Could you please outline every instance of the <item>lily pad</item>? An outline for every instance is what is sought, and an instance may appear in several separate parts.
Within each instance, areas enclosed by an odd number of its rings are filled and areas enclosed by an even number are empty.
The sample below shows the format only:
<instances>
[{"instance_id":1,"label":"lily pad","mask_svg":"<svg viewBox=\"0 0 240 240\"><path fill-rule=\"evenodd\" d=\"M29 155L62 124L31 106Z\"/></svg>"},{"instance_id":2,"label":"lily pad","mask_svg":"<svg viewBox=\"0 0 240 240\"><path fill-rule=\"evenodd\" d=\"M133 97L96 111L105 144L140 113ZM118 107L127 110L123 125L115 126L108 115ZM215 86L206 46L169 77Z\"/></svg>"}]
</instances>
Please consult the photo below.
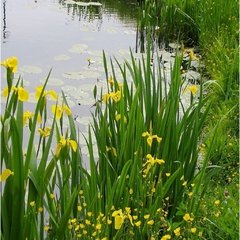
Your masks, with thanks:
<instances>
[{"instance_id":1,"label":"lily pad","mask_svg":"<svg viewBox=\"0 0 240 240\"><path fill-rule=\"evenodd\" d=\"M47 84L51 86L60 86L64 84L64 82L60 79L52 77L51 76L48 80L48 83ZM46 79L42 79L39 81L43 84L44 84Z\"/></svg>"},{"instance_id":2,"label":"lily pad","mask_svg":"<svg viewBox=\"0 0 240 240\"><path fill-rule=\"evenodd\" d=\"M80 105L89 106L93 106L96 102L94 98L82 98L77 100Z\"/></svg>"},{"instance_id":3,"label":"lily pad","mask_svg":"<svg viewBox=\"0 0 240 240\"><path fill-rule=\"evenodd\" d=\"M66 0L65 3L66 4L76 4L76 2L71 0Z\"/></svg>"},{"instance_id":4,"label":"lily pad","mask_svg":"<svg viewBox=\"0 0 240 240\"><path fill-rule=\"evenodd\" d=\"M76 87L69 85L65 85L60 88L66 93L67 92L75 91L78 89Z\"/></svg>"},{"instance_id":5,"label":"lily pad","mask_svg":"<svg viewBox=\"0 0 240 240\"><path fill-rule=\"evenodd\" d=\"M168 46L173 49L177 49L181 48L181 45L177 43L169 43Z\"/></svg>"},{"instance_id":6,"label":"lily pad","mask_svg":"<svg viewBox=\"0 0 240 240\"><path fill-rule=\"evenodd\" d=\"M54 60L57 61L66 61L70 59L71 59L71 57L67 55L63 54L59 55L58 55L54 57Z\"/></svg>"},{"instance_id":7,"label":"lily pad","mask_svg":"<svg viewBox=\"0 0 240 240\"><path fill-rule=\"evenodd\" d=\"M88 47L88 45L84 44L83 44L79 43L81 44L76 44L72 46L69 50L70 52L75 53L80 53L81 54L85 52L85 51Z\"/></svg>"},{"instance_id":8,"label":"lily pad","mask_svg":"<svg viewBox=\"0 0 240 240\"><path fill-rule=\"evenodd\" d=\"M86 98L84 99L88 99L90 97L89 93L86 92L82 90L78 89L75 91L73 91L69 92L69 95L74 98L80 100Z\"/></svg>"},{"instance_id":9,"label":"lily pad","mask_svg":"<svg viewBox=\"0 0 240 240\"><path fill-rule=\"evenodd\" d=\"M68 79L81 80L85 78L82 73L83 72L65 72L67 73L63 73L62 76Z\"/></svg>"},{"instance_id":10,"label":"lily pad","mask_svg":"<svg viewBox=\"0 0 240 240\"><path fill-rule=\"evenodd\" d=\"M89 2L89 5L92 6L102 6L102 4L98 2Z\"/></svg>"},{"instance_id":11,"label":"lily pad","mask_svg":"<svg viewBox=\"0 0 240 240\"><path fill-rule=\"evenodd\" d=\"M34 74L38 74L42 73L42 69L39 67L31 65L25 65L19 68L21 69L19 71L21 72Z\"/></svg>"},{"instance_id":12,"label":"lily pad","mask_svg":"<svg viewBox=\"0 0 240 240\"><path fill-rule=\"evenodd\" d=\"M126 30L125 29L124 34L131 35L135 35L136 33L136 31L130 30Z\"/></svg>"}]
</instances>

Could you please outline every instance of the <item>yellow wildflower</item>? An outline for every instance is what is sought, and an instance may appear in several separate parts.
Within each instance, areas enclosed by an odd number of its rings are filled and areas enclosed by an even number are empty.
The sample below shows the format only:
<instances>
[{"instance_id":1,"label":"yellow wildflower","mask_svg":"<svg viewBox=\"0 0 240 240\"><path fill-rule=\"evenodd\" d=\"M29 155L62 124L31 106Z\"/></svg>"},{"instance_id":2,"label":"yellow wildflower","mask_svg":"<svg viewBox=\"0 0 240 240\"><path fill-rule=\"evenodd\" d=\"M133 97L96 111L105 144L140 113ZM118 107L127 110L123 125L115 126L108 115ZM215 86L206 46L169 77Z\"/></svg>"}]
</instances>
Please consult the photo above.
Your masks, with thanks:
<instances>
[{"instance_id":1,"label":"yellow wildflower","mask_svg":"<svg viewBox=\"0 0 240 240\"><path fill-rule=\"evenodd\" d=\"M7 97L9 92L8 89L8 87L5 87L3 90L3 94L2 92L3 96L3 97Z\"/></svg>"},{"instance_id":2,"label":"yellow wildflower","mask_svg":"<svg viewBox=\"0 0 240 240\"><path fill-rule=\"evenodd\" d=\"M80 211L82 210L82 208L79 204L77 207L77 211L81 212Z\"/></svg>"},{"instance_id":3,"label":"yellow wildflower","mask_svg":"<svg viewBox=\"0 0 240 240\"><path fill-rule=\"evenodd\" d=\"M27 121L31 119L34 115L34 113L29 111L25 111L23 114L23 125L26 125Z\"/></svg>"},{"instance_id":4,"label":"yellow wildflower","mask_svg":"<svg viewBox=\"0 0 240 240\"><path fill-rule=\"evenodd\" d=\"M131 196L133 194L133 190L134 189L130 188L129 193Z\"/></svg>"},{"instance_id":5,"label":"yellow wildflower","mask_svg":"<svg viewBox=\"0 0 240 240\"><path fill-rule=\"evenodd\" d=\"M190 91L192 95L195 95L197 92L199 88L197 85L192 85L187 87L186 87L184 91L184 92L189 91Z\"/></svg>"},{"instance_id":6,"label":"yellow wildflower","mask_svg":"<svg viewBox=\"0 0 240 240\"><path fill-rule=\"evenodd\" d=\"M50 196L51 199L54 199L55 198L55 194L51 193Z\"/></svg>"},{"instance_id":7,"label":"yellow wildflower","mask_svg":"<svg viewBox=\"0 0 240 240\"><path fill-rule=\"evenodd\" d=\"M108 83L111 85L115 84L114 83L114 81L112 76L111 74L108 80Z\"/></svg>"},{"instance_id":8,"label":"yellow wildflower","mask_svg":"<svg viewBox=\"0 0 240 240\"><path fill-rule=\"evenodd\" d=\"M121 90L117 90L119 91L107 93L103 95L103 99L104 103L108 103L106 102L111 99L115 102L116 102L120 101L122 94Z\"/></svg>"},{"instance_id":9,"label":"yellow wildflower","mask_svg":"<svg viewBox=\"0 0 240 240\"><path fill-rule=\"evenodd\" d=\"M57 94L54 90L46 90L44 91L42 96L44 97L51 96L49 97L53 100L57 100L58 95ZM40 99L39 98L43 90L43 86L39 86L36 88L36 92L35 95L36 99Z\"/></svg>"},{"instance_id":10,"label":"yellow wildflower","mask_svg":"<svg viewBox=\"0 0 240 240\"><path fill-rule=\"evenodd\" d=\"M138 227L141 225L141 221L139 221L134 224Z\"/></svg>"},{"instance_id":11,"label":"yellow wildflower","mask_svg":"<svg viewBox=\"0 0 240 240\"><path fill-rule=\"evenodd\" d=\"M195 53L194 54L193 50L189 50L188 53L189 56L191 60L199 60L199 59Z\"/></svg>"},{"instance_id":12,"label":"yellow wildflower","mask_svg":"<svg viewBox=\"0 0 240 240\"><path fill-rule=\"evenodd\" d=\"M41 136L46 137L48 137L50 135L51 129L50 127L46 127L43 129L39 128L38 131L39 132Z\"/></svg>"},{"instance_id":13,"label":"yellow wildflower","mask_svg":"<svg viewBox=\"0 0 240 240\"><path fill-rule=\"evenodd\" d=\"M190 214L188 213L186 213L183 217L184 220L188 222L193 221L194 218L191 218Z\"/></svg>"},{"instance_id":14,"label":"yellow wildflower","mask_svg":"<svg viewBox=\"0 0 240 240\"><path fill-rule=\"evenodd\" d=\"M28 100L29 96L29 94L27 90L22 87L12 87L9 92L8 86L7 88L6 86L3 91L3 96L6 97L7 97L9 93L11 91L12 91L16 93L18 96L18 100L22 101L23 102Z\"/></svg>"},{"instance_id":15,"label":"yellow wildflower","mask_svg":"<svg viewBox=\"0 0 240 240\"><path fill-rule=\"evenodd\" d=\"M154 139L156 139L158 143L161 143L162 139L163 138L158 137L157 135L153 135L147 131L143 133L142 132L142 137L147 137L147 143L151 148L153 140Z\"/></svg>"},{"instance_id":16,"label":"yellow wildflower","mask_svg":"<svg viewBox=\"0 0 240 240\"><path fill-rule=\"evenodd\" d=\"M161 239L162 240L167 240L171 239L171 235L167 234L168 235L164 235Z\"/></svg>"},{"instance_id":17,"label":"yellow wildflower","mask_svg":"<svg viewBox=\"0 0 240 240\"><path fill-rule=\"evenodd\" d=\"M76 152L77 148L77 142L74 140L72 140L69 138L66 139L62 136L58 144L57 145L56 152L56 156L58 157L62 148L66 147L64 146L71 147L74 152Z\"/></svg>"},{"instance_id":18,"label":"yellow wildflower","mask_svg":"<svg viewBox=\"0 0 240 240\"><path fill-rule=\"evenodd\" d=\"M154 224L154 220L151 220L146 223L149 225L153 225Z\"/></svg>"},{"instance_id":19,"label":"yellow wildflower","mask_svg":"<svg viewBox=\"0 0 240 240\"><path fill-rule=\"evenodd\" d=\"M122 118L121 114L117 114L115 117L115 118L117 122ZM127 119L124 115L123 120L124 118L124 123L127 123Z\"/></svg>"},{"instance_id":20,"label":"yellow wildflower","mask_svg":"<svg viewBox=\"0 0 240 240\"><path fill-rule=\"evenodd\" d=\"M50 229L51 228L47 225L45 226L44 227L44 231L48 232Z\"/></svg>"},{"instance_id":21,"label":"yellow wildflower","mask_svg":"<svg viewBox=\"0 0 240 240\"><path fill-rule=\"evenodd\" d=\"M81 223L80 222L79 227L82 229L86 228L85 227L85 225Z\"/></svg>"},{"instance_id":22,"label":"yellow wildflower","mask_svg":"<svg viewBox=\"0 0 240 240\"><path fill-rule=\"evenodd\" d=\"M62 105L53 105L51 108L53 114L57 113L56 114L56 119L60 119L61 118L63 113L64 113L69 116L70 114L71 116L71 111L69 107L66 105L60 106Z\"/></svg>"},{"instance_id":23,"label":"yellow wildflower","mask_svg":"<svg viewBox=\"0 0 240 240\"><path fill-rule=\"evenodd\" d=\"M194 233L196 233L197 230L194 226L192 229L191 227L191 232Z\"/></svg>"},{"instance_id":24,"label":"yellow wildflower","mask_svg":"<svg viewBox=\"0 0 240 240\"><path fill-rule=\"evenodd\" d=\"M180 227L179 227L174 230L174 234L177 236L180 236Z\"/></svg>"},{"instance_id":25,"label":"yellow wildflower","mask_svg":"<svg viewBox=\"0 0 240 240\"><path fill-rule=\"evenodd\" d=\"M87 219L85 221L86 225L91 225L91 221Z\"/></svg>"},{"instance_id":26,"label":"yellow wildflower","mask_svg":"<svg viewBox=\"0 0 240 240\"><path fill-rule=\"evenodd\" d=\"M193 193L194 192L189 192L188 195L190 197L192 197Z\"/></svg>"},{"instance_id":27,"label":"yellow wildflower","mask_svg":"<svg viewBox=\"0 0 240 240\"><path fill-rule=\"evenodd\" d=\"M168 178L171 174L170 173L166 173L166 175Z\"/></svg>"},{"instance_id":28,"label":"yellow wildflower","mask_svg":"<svg viewBox=\"0 0 240 240\"><path fill-rule=\"evenodd\" d=\"M31 207L34 207L36 205L35 201L31 201L30 204Z\"/></svg>"},{"instance_id":29,"label":"yellow wildflower","mask_svg":"<svg viewBox=\"0 0 240 240\"><path fill-rule=\"evenodd\" d=\"M100 223L97 223L96 225L96 229L99 230L101 230L102 226Z\"/></svg>"},{"instance_id":30,"label":"yellow wildflower","mask_svg":"<svg viewBox=\"0 0 240 240\"><path fill-rule=\"evenodd\" d=\"M116 211L115 210L112 214L112 217L114 217L115 223L115 229L118 230L119 230L124 222L125 217L121 209Z\"/></svg>"},{"instance_id":31,"label":"yellow wildflower","mask_svg":"<svg viewBox=\"0 0 240 240\"><path fill-rule=\"evenodd\" d=\"M146 214L145 216L144 214L144 219L149 219L150 215L151 214Z\"/></svg>"},{"instance_id":32,"label":"yellow wildflower","mask_svg":"<svg viewBox=\"0 0 240 240\"><path fill-rule=\"evenodd\" d=\"M182 185L182 186L186 186L187 185L187 181L184 181Z\"/></svg>"},{"instance_id":33,"label":"yellow wildflower","mask_svg":"<svg viewBox=\"0 0 240 240\"><path fill-rule=\"evenodd\" d=\"M147 160L143 165L143 177L146 177L148 173L152 166L154 166L156 163L160 165L166 162L162 159L154 159L151 154L147 154L146 158Z\"/></svg>"},{"instance_id":34,"label":"yellow wildflower","mask_svg":"<svg viewBox=\"0 0 240 240\"><path fill-rule=\"evenodd\" d=\"M20 101L24 101L23 102L28 100L29 96L29 94L27 90L26 90L22 87L18 87L17 90L18 98Z\"/></svg>"},{"instance_id":35,"label":"yellow wildflower","mask_svg":"<svg viewBox=\"0 0 240 240\"><path fill-rule=\"evenodd\" d=\"M92 212L87 212L87 214L90 218L93 214Z\"/></svg>"},{"instance_id":36,"label":"yellow wildflower","mask_svg":"<svg viewBox=\"0 0 240 240\"><path fill-rule=\"evenodd\" d=\"M108 226L109 225L113 222L112 221L108 219L107 222Z\"/></svg>"},{"instance_id":37,"label":"yellow wildflower","mask_svg":"<svg viewBox=\"0 0 240 240\"><path fill-rule=\"evenodd\" d=\"M215 206L216 205L219 205L220 204L220 200L218 200L214 201Z\"/></svg>"},{"instance_id":38,"label":"yellow wildflower","mask_svg":"<svg viewBox=\"0 0 240 240\"><path fill-rule=\"evenodd\" d=\"M38 210L39 213L42 213L43 212L43 208L41 207L39 207Z\"/></svg>"},{"instance_id":39,"label":"yellow wildflower","mask_svg":"<svg viewBox=\"0 0 240 240\"><path fill-rule=\"evenodd\" d=\"M18 60L17 57L13 56L14 57L10 57L6 59L2 62L1 61L1 65L8 69L9 69L14 73L16 72L18 64Z\"/></svg>"},{"instance_id":40,"label":"yellow wildflower","mask_svg":"<svg viewBox=\"0 0 240 240\"><path fill-rule=\"evenodd\" d=\"M0 182L5 181L6 181L6 180L9 176L14 175L14 171L13 173L10 169L5 169L0 176Z\"/></svg>"}]
</instances>

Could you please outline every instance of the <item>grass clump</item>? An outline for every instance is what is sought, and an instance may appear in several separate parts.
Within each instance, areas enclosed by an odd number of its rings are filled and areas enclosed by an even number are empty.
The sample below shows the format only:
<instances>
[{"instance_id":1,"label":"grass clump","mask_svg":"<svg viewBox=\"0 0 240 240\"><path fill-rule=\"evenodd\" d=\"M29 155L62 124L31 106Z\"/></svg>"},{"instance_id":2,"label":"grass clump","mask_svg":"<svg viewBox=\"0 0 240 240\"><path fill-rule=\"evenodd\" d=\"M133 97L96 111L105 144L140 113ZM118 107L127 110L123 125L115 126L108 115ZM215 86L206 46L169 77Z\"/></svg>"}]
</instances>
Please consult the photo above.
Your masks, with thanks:
<instances>
[{"instance_id":1,"label":"grass clump","mask_svg":"<svg viewBox=\"0 0 240 240\"><path fill-rule=\"evenodd\" d=\"M204 235L204 229L197 227L201 217L198 210L208 179L204 178L209 157L207 153L199 166L200 137L209 109L207 102L203 95L203 86L196 87L195 91L189 94L189 106L183 106L180 101L187 90L180 73L182 55L177 55L171 71L171 81L167 82L160 64L152 66L150 55L150 46L148 46L147 58L140 61L134 59L122 65L117 62L122 74L120 83L116 77L112 61L110 71L104 54L104 64L109 92L103 93L95 87L94 94L97 102L92 124L89 128L89 134L86 138L89 154L89 169L84 169L79 140L79 135L64 95L56 101L58 95L53 91L47 89L48 76L44 85L36 89L38 101L34 112L26 111L24 101L28 101L28 91L23 87L24 81L20 79L13 85L14 72L12 67L6 63L8 85L5 91L7 98L5 111L1 119L1 131L2 149L1 154L2 168L1 181L5 181L1 198L2 208L1 216L2 222L1 234L6 239L148 239L167 239L182 236L189 239L197 239ZM93 137L97 140L98 156L93 154ZM52 115L49 110L50 98L55 101L51 108ZM46 125L50 114L52 121L51 126ZM23 150L25 140L27 144L27 151ZM64 122L69 126L64 129Z\"/></svg>"}]
</instances>

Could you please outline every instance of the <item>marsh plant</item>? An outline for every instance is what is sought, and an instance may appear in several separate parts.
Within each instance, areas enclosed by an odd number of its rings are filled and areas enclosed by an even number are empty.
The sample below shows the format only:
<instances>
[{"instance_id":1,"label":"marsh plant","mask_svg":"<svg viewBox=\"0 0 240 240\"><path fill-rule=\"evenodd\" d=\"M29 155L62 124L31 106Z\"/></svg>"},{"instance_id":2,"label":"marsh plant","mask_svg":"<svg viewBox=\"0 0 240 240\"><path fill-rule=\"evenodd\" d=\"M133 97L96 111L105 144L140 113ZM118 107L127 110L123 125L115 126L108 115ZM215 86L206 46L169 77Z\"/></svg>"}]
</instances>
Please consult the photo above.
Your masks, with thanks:
<instances>
[{"instance_id":1,"label":"marsh plant","mask_svg":"<svg viewBox=\"0 0 240 240\"><path fill-rule=\"evenodd\" d=\"M1 117L1 179L2 183L1 206L1 236L5 239L154 239L169 239L183 236L189 239L201 238L205 230L197 227L197 222L203 218L198 211L204 191L204 187L208 181L204 174L208 163L208 153L200 159L201 141L200 136L209 108L203 96L203 83L198 86L190 85L182 78L180 70L182 58L181 53L177 54L171 72L171 79L167 80L159 62L152 67L150 56L150 47L148 46L147 57L138 61L132 56L131 61L122 65L116 60L121 73L121 79L116 78L112 59L110 63L110 68L104 53L103 55L108 91L104 93L95 87L93 93L96 100L96 107L93 116L93 124L89 126L89 135L85 136L89 153L89 169L84 168L79 141L80 135L75 125L71 111L64 96L58 97L55 91L47 89L48 76L44 85L36 89L37 104L33 112L26 110L29 95L21 78L14 85L13 81L18 62L14 56L1 63L7 70L7 87L2 91L6 99L6 105ZM189 96L189 106L183 106L181 100L185 93ZM93 138L97 140L98 155L93 154ZM67 129L63 127L64 120L69 124ZM51 126L47 124L51 118ZM23 142L27 142L26 149Z\"/></svg>"}]
</instances>

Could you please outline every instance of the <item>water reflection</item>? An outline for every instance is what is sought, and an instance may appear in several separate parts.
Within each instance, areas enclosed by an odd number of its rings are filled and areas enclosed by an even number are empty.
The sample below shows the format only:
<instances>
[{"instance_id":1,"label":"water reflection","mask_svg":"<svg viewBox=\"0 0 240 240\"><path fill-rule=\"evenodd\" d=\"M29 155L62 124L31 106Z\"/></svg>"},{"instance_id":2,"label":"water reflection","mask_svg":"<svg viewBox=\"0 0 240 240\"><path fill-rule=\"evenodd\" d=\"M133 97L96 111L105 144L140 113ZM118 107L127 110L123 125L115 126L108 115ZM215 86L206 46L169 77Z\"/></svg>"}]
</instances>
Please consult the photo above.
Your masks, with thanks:
<instances>
[{"instance_id":1,"label":"water reflection","mask_svg":"<svg viewBox=\"0 0 240 240\"><path fill-rule=\"evenodd\" d=\"M59 4L60 4L67 9L67 13L71 16L72 20L74 20L76 19L80 21L89 22L96 20L98 21L97 28L99 32L102 22L102 17L103 15L101 6L97 6L89 5L90 6L84 5L80 5L69 2L70 1L58 0Z\"/></svg>"},{"instance_id":2,"label":"water reflection","mask_svg":"<svg viewBox=\"0 0 240 240\"><path fill-rule=\"evenodd\" d=\"M4 43L6 38L7 38L8 35L6 29L7 29L6 20L6 0L5 0L3 1L2 2L2 9L3 7L2 14L3 17L2 22L3 20L2 29L3 33L2 35L3 39L3 43Z\"/></svg>"}]
</instances>

